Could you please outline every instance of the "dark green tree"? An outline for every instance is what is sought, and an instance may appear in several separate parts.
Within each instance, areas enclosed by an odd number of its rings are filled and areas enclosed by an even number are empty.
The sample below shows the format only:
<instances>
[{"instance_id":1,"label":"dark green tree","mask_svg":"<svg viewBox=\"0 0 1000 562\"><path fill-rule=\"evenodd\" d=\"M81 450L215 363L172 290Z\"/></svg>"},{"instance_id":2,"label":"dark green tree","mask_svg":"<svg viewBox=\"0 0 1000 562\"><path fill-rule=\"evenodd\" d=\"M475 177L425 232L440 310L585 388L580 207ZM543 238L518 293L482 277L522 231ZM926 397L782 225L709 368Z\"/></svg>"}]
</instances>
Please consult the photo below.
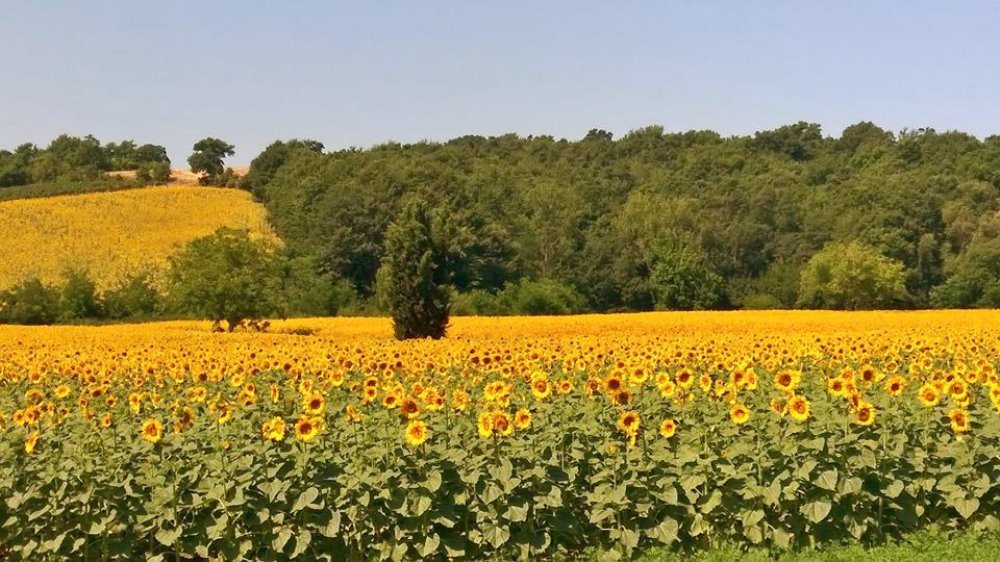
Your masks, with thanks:
<instances>
[{"instance_id":1,"label":"dark green tree","mask_svg":"<svg viewBox=\"0 0 1000 562\"><path fill-rule=\"evenodd\" d=\"M170 296L179 310L207 318L218 324L225 320L228 331L232 331L245 320L254 320L283 312L282 281L283 262L274 244L251 238L248 231L221 228L211 235L193 240L169 261Z\"/></svg>"},{"instance_id":2,"label":"dark green tree","mask_svg":"<svg viewBox=\"0 0 1000 562\"><path fill-rule=\"evenodd\" d=\"M224 173L224 158L235 154L234 146L222 140L208 136L194 144L192 155L187 159L192 172L200 174L199 183L203 185L214 185Z\"/></svg>"},{"instance_id":3,"label":"dark green tree","mask_svg":"<svg viewBox=\"0 0 1000 562\"><path fill-rule=\"evenodd\" d=\"M378 274L378 291L380 300L385 303L393 319L395 337L400 340L427 337L438 339L445 335L449 319L450 295L443 251L436 244L432 224L432 216L425 201L414 198L407 202L397 220L390 225L386 234L385 253Z\"/></svg>"}]
</instances>

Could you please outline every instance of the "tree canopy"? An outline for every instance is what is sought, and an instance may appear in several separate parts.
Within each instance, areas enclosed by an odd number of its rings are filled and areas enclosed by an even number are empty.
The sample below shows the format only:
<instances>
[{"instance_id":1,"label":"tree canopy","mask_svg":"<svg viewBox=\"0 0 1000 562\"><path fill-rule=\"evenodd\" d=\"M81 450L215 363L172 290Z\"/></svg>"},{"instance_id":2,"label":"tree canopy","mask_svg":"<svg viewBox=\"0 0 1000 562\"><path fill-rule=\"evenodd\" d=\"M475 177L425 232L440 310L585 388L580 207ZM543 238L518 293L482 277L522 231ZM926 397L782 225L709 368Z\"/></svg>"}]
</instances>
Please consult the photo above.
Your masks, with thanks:
<instances>
[{"instance_id":1,"label":"tree canopy","mask_svg":"<svg viewBox=\"0 0 1000 562\"><path fill-rule=\"evenodd\" d=\"M407 197L418 196L451 218L446 251L451 282L460 295L480 291L494 295L523 280L545 280L573 289L588 310L649 310L656 308L769 306L790 308L799 304L801 273L811 258L829 244L857 242L901 266L906 296L893 306L929 306L949 302L940 288L977 258L967 252L1000 237L996 216L1000 209L1000 135L981 140L961 132L920 128L893 133L867 121L849 126L837 137L826 137L818 124L801 122L746 136L723 137L712 131L666 132L659 125L637 129L617 139L603 129L593 129L579 142L545 136L463 136L445 142L393 143L324 153L318 145L289 150L294 141L273 143L251 166L247 185L266 206L277 231L294 254L313 257L321 274L351 286L362 299L373 295L376 275L386 255L386 232ZM670 294L664 287L711 287L706 295ZM985 290L974 289L960 300L982 306ZM680 254L664 257L661 248L684 249Z\"/></svg>"}]
</instances>

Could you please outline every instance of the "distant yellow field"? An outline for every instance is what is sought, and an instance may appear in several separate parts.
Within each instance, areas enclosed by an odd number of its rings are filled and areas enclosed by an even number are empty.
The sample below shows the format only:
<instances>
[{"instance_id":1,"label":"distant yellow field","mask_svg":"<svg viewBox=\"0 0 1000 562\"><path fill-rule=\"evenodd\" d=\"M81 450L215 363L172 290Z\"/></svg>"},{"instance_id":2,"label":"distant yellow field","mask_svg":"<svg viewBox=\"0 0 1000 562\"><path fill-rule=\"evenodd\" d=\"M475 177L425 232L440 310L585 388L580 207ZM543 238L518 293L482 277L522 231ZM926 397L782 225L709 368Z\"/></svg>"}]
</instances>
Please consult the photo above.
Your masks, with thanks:
<instances>
[{"instance_id":1,"label":"distant yellow field","mask_svg":"<svg viewBox=\"0 0 1000 562\"><path fill-rule=\"evenodd\" d=\"M273 236L263 207L253 202L249 194L240 190L185 186L169 186L110 192L0 202L0 288L9 287L27 276L36 275L48 282L57 281L67 268L83 268L89 271L100 287L106 287L129 272L145 266L164 264L169 256L191 239L210 234L219 227L247 228L259 235Z\"/></svg>"}]
</instances>

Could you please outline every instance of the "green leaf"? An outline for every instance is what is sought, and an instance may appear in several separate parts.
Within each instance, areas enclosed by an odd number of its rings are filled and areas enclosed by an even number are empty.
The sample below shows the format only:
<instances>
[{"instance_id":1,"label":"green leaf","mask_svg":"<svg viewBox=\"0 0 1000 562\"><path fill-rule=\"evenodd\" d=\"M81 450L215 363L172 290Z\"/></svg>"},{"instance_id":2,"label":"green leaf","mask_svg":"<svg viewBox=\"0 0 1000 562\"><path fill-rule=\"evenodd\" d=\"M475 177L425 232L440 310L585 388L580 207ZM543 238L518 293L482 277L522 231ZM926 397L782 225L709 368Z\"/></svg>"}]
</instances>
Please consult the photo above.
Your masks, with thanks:
<instances>
[{"instance_id":1,"label":"green leaf","mask_svg":"<svg viewBox=\"0 0 1000 562\"><path fill-rule=\"evenodd\" d=\"M331 513L331 518L327 525L319 532L324 536L328 538L334 538L338 536L338 534L341 522L341 514L338 510Z\"/></svg>"},{"instance_id":2,"label":"green leaf","mask_svg":"<svg viewBox=\"0 0 1000 562\"><path fill-rule=\"evenodd\" d=\"M312 534L307 529L300 529L295 537L295 547L290 556L290 558L296 558L305 552L312 540Z\"/></svg>"},{"instance_id":3,"label":"green leaf","mask_svg":"<svg viewBox=\"0 0 1000 562\"><path fill-rule=\"evenodd\" d=\"M824 520L830 513L832 506L830 501L823 499L810 502L802 506L801 511L811 523L818 523Z\"/></svg>"},{"instance_id":4,"label":"green leaf","mask_svg":"<svg viewBox=\"0 0 1000 562\"><path fill-rule=\"evenodd\" d=\"M299 496L292 508L292 513L298 512L310 505L319 497L319 490L315 487L309 487L301 494Z\"/></svg>"},{"instance_id":5,"label":"green leaf","mask_svg":"<svg viewBox=\"0 0 1000 562\"><path fill-rule=\"evenodd\" d=\"M155 535L156 540L165 546L169 547L173 545L180 536L183 530L179 526L172 529L161 529L156 532Z\"/></svg>"},{"instance_id":6,"label":"green leaf","mask_svg":"<svg viewBox=\"0 0 1000 562\"><path fill-rule=\"evenodd\" d=\"M820 488L831 491L836 490L838 478L838 473L837 469L833 468L820 473L814 482Z\"/></svg>"},{"instance_id":7,"label":"green leaf","mask_svg":"<svg viewBox=\"0 0 1000 562\"><path fill-rule=\"evenodd\" d=\"M432 469L427 475L421 485L430 492L433 493L440 489L442 482L442 477L440 472Z\"/></svg>"},{"instance_id":8,"label":"green leaf","mask_svg":"<svg viewBox=\"0 0 1000 562\"><path fill-rule=\"evenodd\" d=\"M441 542L438 533L430 532L425 538L424 543L417 549L420 556L425 558L430 556L436 552Z\"/></svg>"},{"instance_id":9,"label":"green leaf","mask_svg":"<svg viewBox=\"0 0 1000 562\"><path fill-rule=\"evenodd\" d=\"M659 524L647 531L647 535L651 538L663 544L670 545L678 539L679 524L673 519L666 517Z\"/></svg>"},{"instance_id":10,"label":"green leaf","mask_svg":"<svg viewBox=\"0 0 1000 562\"><path fill-rule=\"evenodd\" d=\"M888 486L883 491L885 496L889 498L895 498L899 496L902 492L904 488L903 481L895 480Z\"/></svg>"},{"instance_id":11,"label":"green leaf","mask_svg":"<svg viewBox=\"0 0 1000 562\"><path fill-rule=\"evenodd\" d=\"M980 503L978 499L972 498L966 499L958 499L951 502L950 503L958 512L963 519L968 519L980 508Z\"/></svg>"},{"instance_id":12,"label":"green leaf","mask_svg":"<svg viewBox=\"0 0 1000 562\"><path fill-rule=\"evenodd\" d=\"M272 542L272 546L275 551L279 553L283 552L287 543L292 536L291 528L285 527L275 536Z\"/></svg>"}]
</instances>

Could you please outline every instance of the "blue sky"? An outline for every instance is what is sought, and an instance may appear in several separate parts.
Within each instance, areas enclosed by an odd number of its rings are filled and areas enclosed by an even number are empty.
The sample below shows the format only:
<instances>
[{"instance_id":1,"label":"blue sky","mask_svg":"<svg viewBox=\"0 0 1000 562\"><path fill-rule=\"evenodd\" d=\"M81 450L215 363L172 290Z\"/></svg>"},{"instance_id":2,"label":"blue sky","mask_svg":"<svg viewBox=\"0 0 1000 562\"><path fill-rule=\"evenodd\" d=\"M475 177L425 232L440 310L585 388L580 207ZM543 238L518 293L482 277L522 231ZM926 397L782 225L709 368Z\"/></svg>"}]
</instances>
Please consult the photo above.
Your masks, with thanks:
<instances>
[{"instance_id":1,"label":"blue sky","mask_svg":"<svg viewBox=\"0 0 1000 562\"><path fill-rule=\"evenodd\" d=\"M827 135L837 136L846 125L868 119L892 130L925 126L963 130L982 137L1000 132L1000 1L895 1L781 2L719 1L657 2L521 1L275 2L169 1L51 1L6 3L0 26L0 148L27 141L45 144L59 133L93 134L104 142L126 138L166 145L176 166L184 162L195 140L211 134L237 145L231 164L245 164L273 139L299 137L320 139L330 150L387 141L442 140L464 134L547 134L576 140L596 126L621 135L635 128L658 123L670 131L711 128L725 134L747 134L801 120L821 123Z\"/></svg>"}]
</instances>

